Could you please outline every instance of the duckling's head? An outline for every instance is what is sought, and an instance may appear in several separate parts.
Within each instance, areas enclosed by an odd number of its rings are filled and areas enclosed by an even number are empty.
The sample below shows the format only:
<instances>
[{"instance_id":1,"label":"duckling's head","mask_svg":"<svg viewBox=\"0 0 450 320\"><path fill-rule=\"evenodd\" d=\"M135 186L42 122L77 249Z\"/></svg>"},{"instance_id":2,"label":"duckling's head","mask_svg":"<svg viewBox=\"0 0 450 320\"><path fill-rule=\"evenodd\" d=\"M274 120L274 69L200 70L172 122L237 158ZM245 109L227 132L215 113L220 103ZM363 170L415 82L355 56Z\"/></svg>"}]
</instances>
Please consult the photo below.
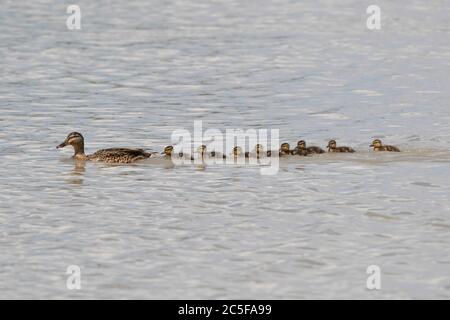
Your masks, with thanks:
<instances>
[{"instance_id":1,"label":"duckling's head","mask_svg":"<svg viewBox=\"0 0 450 320\"><path fill-rule=\"evenodd\" d=\"M232 153L234 156L238 156L242 154L242 148L238 146L235 146L234 148L233 146Z\"/></svg>"},{"instance_id":2,"label":"duckling's head","mask_svg":"<svg viewBox=\"0 0 450 320\"><path fill-rule=\"evenodd\" d=\"M80 133L76 132L71 132L67 137L64 142L63 142L55 148L60 149L70 145L73 147L75 151L75 155L82 154L84 154L84 138Z\"/></svg>"},{"instance_id":3,"label":"duckling's head","mask_svg":"<svg viewBox=\"0 0 450 320\"><path fill-rule=\"evenodd\" d=\"M202 145L200 146L199 146L197 150L199 154L200 153L202 155L206 153L207 148L206 145Z\"/></svg>"},{"instance_id":4,"label":"duckling's head","mask_svg":"<svg viewBox=\"0 0 450 320\"><path fill-rule=\"evenodd\" d=\"M337 144L335 140L330 140L327 147L329 149L335 149L337 146Z\"/></svg>"},{"instance_id":5,"label":"duckling's head","mask_svg":"<svg viewBox=\"0 0 450 320\"><path fill-rule=\"evenodd\" d=\"M377 148L381 148L382 146L382 141L378 139L375 139L370 146L370 147Z\"/></svg>"},{"instance_id":6,"label":"duckling's head","mask_svg":"<svg viewBox=\"0 0 450 320\"><path fill-rule=\"evenodd\" d=\"M256 154L260 154L264 152L264 146L263 148L262 144L257 144L255 147Z\"/></svg>"},{"instance_id":7,"label":"duckling's head","mask_svg":"<svg viewBox=\"0 0 450 320\"><path fill-rule=\"evenodd\" d=\"M299 142L298 140L297 147L300 149L302 149L306 148L306 142L304 140L300 140Z\"/></svg>"},{"instance_id":8,"label":"duckling's head","mask_svg":"<svg viewBox=\"0 0 450 320\"><path fill-rule=\"evenodd\" d=\"M290 151L290 147L289 143L282 143L280 149L280 151L284 152L288 152Z\"/></svg>"},{"instance_id":9,"label":"duckling's head","mask_svg":"<svg viewBox=\"0 0 450 320\"><path fill-rule=\"evenodd\" d=\"M173 152L174 149L173 146L166 146L164 149L163 154L167 156L171 156Z\"/></svg>"}]
</instances>

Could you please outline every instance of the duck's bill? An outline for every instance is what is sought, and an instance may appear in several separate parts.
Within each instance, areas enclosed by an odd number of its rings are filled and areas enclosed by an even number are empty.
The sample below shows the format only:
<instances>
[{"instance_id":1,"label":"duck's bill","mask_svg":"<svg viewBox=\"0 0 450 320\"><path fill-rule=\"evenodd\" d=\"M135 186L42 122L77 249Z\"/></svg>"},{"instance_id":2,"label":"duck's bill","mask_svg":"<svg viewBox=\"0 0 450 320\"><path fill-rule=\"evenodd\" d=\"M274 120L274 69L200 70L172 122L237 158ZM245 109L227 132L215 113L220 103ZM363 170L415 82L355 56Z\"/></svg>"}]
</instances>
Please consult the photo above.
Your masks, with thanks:
<instances>
[{"instance_id":1,"label":"duck's bill","mask_svg":"<svg viewBox=\"0 0 450 320\"><path fill-rule=\"evenodd\" d=\"M56 147L58 149L63 148L67 145L66 142L64 142L62 143Z\"/></svg>"},{"instance_id":2,"label":"duck's bill","mask_svg":"<svg viewBox=\"0 0 450 320\"><path fill-rule=\"evenodd\" d=\"M374 147L374 145L372 144L368 147Z\"/></svg>"}]
</instances>

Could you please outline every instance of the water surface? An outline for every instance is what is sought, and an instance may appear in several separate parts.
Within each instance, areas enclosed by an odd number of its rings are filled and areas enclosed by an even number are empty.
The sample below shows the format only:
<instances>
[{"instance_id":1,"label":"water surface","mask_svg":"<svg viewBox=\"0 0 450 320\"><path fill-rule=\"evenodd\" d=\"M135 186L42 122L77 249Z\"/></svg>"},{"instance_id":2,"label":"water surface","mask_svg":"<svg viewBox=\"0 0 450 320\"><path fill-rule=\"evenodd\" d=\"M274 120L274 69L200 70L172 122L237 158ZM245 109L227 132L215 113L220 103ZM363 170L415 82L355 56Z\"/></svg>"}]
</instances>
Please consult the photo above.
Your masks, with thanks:
<instances>
[{"instance_id":1,"label":"water surface","mask_svg":"<svg viewBox=\"0 0 450 320\"><path fill-rule=\"evenodd\" d=\"M30 2L2 1L0 12L0 298L260 298L288 299L311 298L450 298L450 189L449 177L450 106L450 1L377 1L382 11L382 30L367 31L365 5L356 0L332 1L173 1L76 1L82 11L82 31L68 31L65 24L68 2L38 0ZM181 128L192 130L194 120L202 120L204 128L280 129L281 140L294 143L301 138L323 147L331 137L358 150L358 154L282 159L278 175L264 177L256 166L172 166L169 162L148 160L134 165L114 166L97 163L74 163L70 150L54 150L70 131L83 132L88 152L115 146L144 147L159 151L170 142L171 131ZM70 264L82 267L82 291L67 291L65 270ZM372 154L367 147L373 138L380 138L405 150L400 154ZM382 270L382 291L366 290L366 267L377 264Z\"/></svg>"}]
</instances>

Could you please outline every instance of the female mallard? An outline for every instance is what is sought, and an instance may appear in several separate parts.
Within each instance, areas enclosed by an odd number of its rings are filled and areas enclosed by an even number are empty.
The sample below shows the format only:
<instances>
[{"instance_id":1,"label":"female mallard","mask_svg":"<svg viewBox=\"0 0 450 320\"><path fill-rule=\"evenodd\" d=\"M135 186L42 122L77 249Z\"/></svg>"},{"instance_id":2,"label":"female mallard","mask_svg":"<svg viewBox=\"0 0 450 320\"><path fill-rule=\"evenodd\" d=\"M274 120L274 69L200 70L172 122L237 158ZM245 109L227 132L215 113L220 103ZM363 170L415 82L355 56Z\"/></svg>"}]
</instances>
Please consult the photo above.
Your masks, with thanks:
<instances>
[{"instance_id":1,"label":"female mallard","mask_svg":"<svg viewBox=\"0 0 450 320\"><path fill-rule=\"evenodd\" d=\"M142 149L113 148L100 150L91 155L86 155L84 149L84 138L80 133L76 132L71 132L67 137L64 142L57 146L57 149L67 147L65 146L71 145L74 149L74 154L73 158L78 160L82 160L99 161L109 163L131 163L140 160L144 159L149 158L155 155L156 153L147 152Z\"/></svg>"},{"instance_id":2,"label":"female mallard","mask_svg":"<svg viewBox=\"0 0 450 320\"><path fill-rule=\"evenodd\" d=\"M370 146L371 147L373 147L373 150L375 151L379 151L396 152L400 152L400 149L394 146L388 145L383 145L381 140L377 139L375 139Z\"/></svg>"},{"instance_id":3,"label":"female mallard","mask_svg":"<svg viewBox=\"0 0 450 320\"><path fill-rule=\"evenodd\" d=\"M353 153L356 151L350 147L337 147L337 144L335 140L331 140L328 145L327 148L328 148L328 152L346 153Z\"/></svg>"},{"instance_id":4,"label":"female mallard","mask_svg":"<svg viewBox=\"0 0 450 320\"><path fill-rule=\"evenodd\" d=\"M325 153L325 151L319 147L315 146L308 147L307 148L306 143L304 140L300 140L297 144L297 146L294 150L294 153L299 155L303 155L303 156L311 154L321 154Z\"/></svg>"}]
</instances>

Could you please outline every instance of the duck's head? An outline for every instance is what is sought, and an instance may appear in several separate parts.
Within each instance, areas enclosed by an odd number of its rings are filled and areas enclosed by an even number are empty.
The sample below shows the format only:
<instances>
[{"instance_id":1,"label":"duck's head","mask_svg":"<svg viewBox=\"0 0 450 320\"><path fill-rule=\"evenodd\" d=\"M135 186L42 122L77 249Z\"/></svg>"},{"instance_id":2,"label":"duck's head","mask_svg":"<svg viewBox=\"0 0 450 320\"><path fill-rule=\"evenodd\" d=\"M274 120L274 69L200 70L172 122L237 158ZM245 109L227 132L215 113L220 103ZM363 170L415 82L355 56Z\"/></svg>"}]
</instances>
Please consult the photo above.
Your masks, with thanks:
<instances>
[{"instance_id":1,"label":"duck's head","mask_svg":"<svg viewBox=\"0 0 450 320\"><path fill-rule=\"evenodd\" d=\"M262 144L257 144L255 147L255 151L257 155L258 153L258 155L263 153L264 151L264 146L263 148Z\"/></svg>"},{"instance_id":2,"label":"duck's head","mask_svg":"<svg viewBox=\"0 0 450 320\"><path fill-rule=\"evenodd\" d=\"M289 143L282 143L280 149L281 152L288 152L290 151L290 147Z\"/></svg>"},{"instance_id":3,"label":"duck's head","mask_svg":"<svg viewBox=\"0 0 450 320\"><path fill-rule=\"evenodd\" d=\"M337 144L335 140L330 140L327 147L329 149L335 149L337 146Z\"/></svg>"},{"instance_id":4,"label":"duck's head","mask_svg":"<svg viewBox=\"0 0 450 320\"><path fill-rule=\"evenodd\" d=\"M206 145L203 145L199 146L197 150L199 154L203 155L205 154L207 149Z\"/></svg>"},{"instance_id":5,"label":"duck's head","mask_svg":"<svg viewBox=\"0 0 450 320\"><path fill-rule=\"evenodd\" d=\"M166 146L164 149L163 153L162 154L167 156L171 156L173 152L174 149L173 146Z\"/></svg>"},{"instance_id":6,"label":"duck's head","mask_svg":"<svg viewBox=\"0 0 450 320\"><path fill-rule=\"evenodd\" d=\"M84 138L80 133L76 132L71 132L64 141L56 147L58 149L63 148L69 145L73 147L75 151L75 155L82 154L84 154Z\"/></svg>"},{"instance_id":7,"label":"duck's head","mask_svg":"<svg viewBox=\"0 0 450 320\"><path fill-rule=\"evenodd\" d=\"M300 140L299 142L298 140L297 147L300 149L305 149L306 147L306 142L304 140Z\"/></svg>"},{"instance_id":8,"label":"duck's head","mask_svg":"<svg viewBox=\"0 0 450 320\"><path fill-rule=\"evenodd\" d=\"M232 155L236 156L236 157L242 154L242 148L238 146L234 146L236 147L233 147L232 151Z\"/></svg>"},{"instance_id":9,"label":"duck's head","mask_svg":"<svg viewBox=\"0 0 450 320\"><path fill-rule=\"evenodd\" d=\"M381 148L382 146L382 141L378 139L375 139L370 146L370 147L377 148Z\"/></svg>"}]
</instances>

